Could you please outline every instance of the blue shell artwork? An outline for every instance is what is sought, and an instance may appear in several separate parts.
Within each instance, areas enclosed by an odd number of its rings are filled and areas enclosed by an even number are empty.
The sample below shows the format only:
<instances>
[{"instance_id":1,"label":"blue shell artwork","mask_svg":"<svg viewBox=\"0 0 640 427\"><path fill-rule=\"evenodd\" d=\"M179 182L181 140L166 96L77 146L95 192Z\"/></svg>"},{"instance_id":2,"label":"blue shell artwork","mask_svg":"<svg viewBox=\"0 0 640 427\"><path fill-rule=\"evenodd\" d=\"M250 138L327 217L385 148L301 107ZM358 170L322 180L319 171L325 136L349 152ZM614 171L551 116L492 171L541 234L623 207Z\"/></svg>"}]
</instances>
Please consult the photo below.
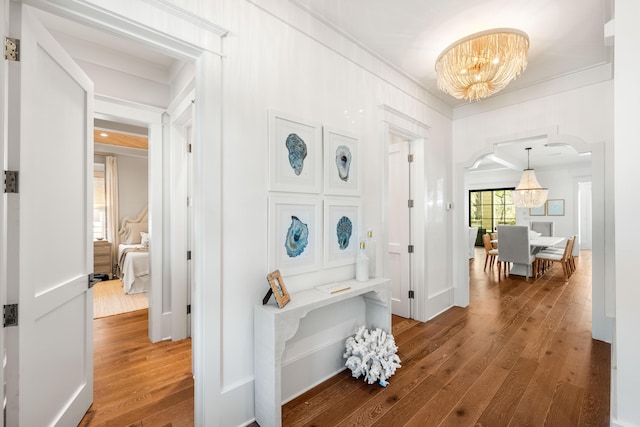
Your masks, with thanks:
<instances>
[{"instance_id":1,"label":"blue shell artwork","mask_svg":"<svg viewBox=\"0 0 640 427\"><path fill-rule=\"evenodd\" d=\"M295 175L300 175L303 169L304 158L305 159L307 155L307 148L306 144L303 139L293 132L292 134L289 134L286 140L286 146L289 152L288 159L289 157L289 162L294 171Z\"/></svg>"},{"instance_id":2,"label":"blue shell artwork","mask_svg":"<svg viewBox=\"0 0 640 427\"><path fill-rule=\"evenodd\" d=\"M335 159L339 177L343 181L348 181L352 155L351 154L350 149L346 146L342 145L337 147L336 152L336 159Z\"/></svg>"},{"instance_id":3,"label":"blue shell artwork","mask_svg":"<svg viewBox=\"0 0 640 427\"><path fill-rule=\"evenodd\" d=\"M336 229L337 239L340 250L345 250L349 245L350 238L352 234L352 228L353 230L352 221L348 217L342 216L339 220L337 224Z\"/></svg>"},{"instance_id":4,"label":"blue shell artwork","mask_svg":"<svg viewBox=\"0 0 640 427\"><path fill-rule=\"evenodd\" d=\"M299 220L296 216L291 216L292 221L287 232L285 243L285 246L288 256L293 258L303 253L308 243L308 226Z\"/></svg>"}]
</instances>

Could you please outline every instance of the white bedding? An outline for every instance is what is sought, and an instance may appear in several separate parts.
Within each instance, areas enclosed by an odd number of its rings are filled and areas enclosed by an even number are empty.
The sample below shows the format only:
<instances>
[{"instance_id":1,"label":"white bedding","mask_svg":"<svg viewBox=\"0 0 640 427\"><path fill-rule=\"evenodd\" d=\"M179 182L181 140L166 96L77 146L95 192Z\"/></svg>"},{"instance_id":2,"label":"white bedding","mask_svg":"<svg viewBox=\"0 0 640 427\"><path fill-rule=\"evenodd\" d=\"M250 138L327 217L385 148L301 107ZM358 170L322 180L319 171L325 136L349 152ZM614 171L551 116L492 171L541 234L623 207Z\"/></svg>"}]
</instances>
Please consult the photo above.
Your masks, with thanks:
<instances>
[{"instance_id":1,"label":"white bedding","mask_svg":"<svg viewBox=\"0 0 640 427\"><path fill-rule=\"evenodd\" d=\"M149 255L148 251L129 251L125 256L124 261L119 265L120 277L124 285L124 289L127 294L132 294L148 292L150 283L149 276ZM130 248L136 249L141 248L149 249L140 244L127 245L120 244L118 250L118 259L120 262L121 256L125 249Z\"/></svg>"}]
</instances>

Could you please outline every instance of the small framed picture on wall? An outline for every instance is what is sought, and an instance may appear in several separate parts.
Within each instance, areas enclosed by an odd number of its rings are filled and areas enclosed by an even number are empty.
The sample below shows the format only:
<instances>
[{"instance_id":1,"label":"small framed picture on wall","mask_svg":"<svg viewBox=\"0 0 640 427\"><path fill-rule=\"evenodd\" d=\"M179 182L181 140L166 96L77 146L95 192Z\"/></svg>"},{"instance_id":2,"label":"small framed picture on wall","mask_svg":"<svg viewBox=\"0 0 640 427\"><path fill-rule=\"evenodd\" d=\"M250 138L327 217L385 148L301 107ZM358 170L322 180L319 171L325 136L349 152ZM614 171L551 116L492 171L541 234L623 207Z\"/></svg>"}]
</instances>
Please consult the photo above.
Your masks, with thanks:
<instances>
[{"instance_id":1,"label":"small framed picture on wall","mask_svg":"<svg viewBox=\"0 0 640 427\"><path fill-rule=\"evenodd\" d=\"M552 216L565 216L565 208L564 199L551 199L547 201L547 215Z\"/></svg>"},{"instance_id":2,"label":"small framed picture on wall","mask_svg":"<svg viewBox=\"0 0 640 427\"><path fill-rule=\"evenodd\" d=\"M546 203L538 207L533 208L529 208L529 215L532 216L545 216L546 214Z\"/></svg>"}]
</instances>

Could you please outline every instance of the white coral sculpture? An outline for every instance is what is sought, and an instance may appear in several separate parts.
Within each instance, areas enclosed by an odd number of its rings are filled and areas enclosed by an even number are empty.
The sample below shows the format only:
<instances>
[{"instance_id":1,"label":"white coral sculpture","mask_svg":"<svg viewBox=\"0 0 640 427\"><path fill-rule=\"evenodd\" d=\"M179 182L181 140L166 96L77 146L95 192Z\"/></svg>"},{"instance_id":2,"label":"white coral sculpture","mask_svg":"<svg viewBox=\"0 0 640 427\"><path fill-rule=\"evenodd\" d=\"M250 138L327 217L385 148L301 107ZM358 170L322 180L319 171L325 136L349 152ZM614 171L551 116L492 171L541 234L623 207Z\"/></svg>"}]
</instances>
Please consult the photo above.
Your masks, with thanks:
<instances>
[{"instance_id":1,"label":"white coral sculpture","mask_svg":"<svg viewBox=\"0 0 640 427\"><path fill-rule=\"evenodd\" d=\"M393 336L378 328L372 331L368 330L365 326L361 326L355 336L349 337L345 342L346 350L343 356L347 360L345 364L347 368L351 369L353 377L358 378L364 374L364 380L369 384L379 381L381 385L386 386L386 380L394 374L397 368L401 368L400 359L397 354L398 349Z\"/></svg>"}]
</instances>

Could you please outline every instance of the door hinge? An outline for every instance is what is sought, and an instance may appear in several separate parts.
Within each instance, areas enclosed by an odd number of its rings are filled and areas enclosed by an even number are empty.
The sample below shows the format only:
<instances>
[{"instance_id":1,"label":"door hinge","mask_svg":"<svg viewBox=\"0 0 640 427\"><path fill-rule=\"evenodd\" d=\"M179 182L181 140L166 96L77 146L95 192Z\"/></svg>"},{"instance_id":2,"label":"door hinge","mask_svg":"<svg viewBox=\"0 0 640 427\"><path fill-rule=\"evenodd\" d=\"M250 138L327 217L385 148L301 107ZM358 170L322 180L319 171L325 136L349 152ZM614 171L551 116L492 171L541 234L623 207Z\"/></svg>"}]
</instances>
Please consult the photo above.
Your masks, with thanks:
<instances>
[{"instance_id":1,"label":"door hinge","mask_svg":"<svg viewBox=\"0 0 640 427\"><path fill-rule=\"evenodd\" d=\"M413 208L414 206L414 200L409 199L408 202L408 208Z\"/></svg>"},{"instance_id":2,"label":"door hinge","mask_svg":"<svg viewBox=\"0 0 640 427\"><path fill-rule=\"evenodd\" d=\"M18 193L18 171L4 171L4 193Z\"/></svg>"},{"instance_id":3,"label":"door hinge","mask_svg":"<svg viewBox=\"0 0 640 427\"><path fill-rule=\"evenodd\" d=\"M191 260L191 251L189 251L191 250L187 251L187 260Z\"/></svg>"},{"instance_id":4,"label":"door hinge","mask_svg":"<svg viewBox=\"0 0 640 427\"><path fill-rule=\"evenodd\" d=\"M8 304L3 306L3 323L4 327L13 326L18 326L18 304Z\"/></svg>"},{"instance_id":5,"label":"door hinge","mask_svg":"<svg viewBox=\"0 0 640 427\"><path fill-rule=\"evenodd\" d=\"M414 299L415 295L413 290L409 290L408 293L408 298L410 299Z\"/></svg>"},{"instance_id":6,"label":"door hinge","mask_svg":"<svg viewBox=\"0 0 640 427\"><path fill-rule=\"evenodd\" d=\"M20 40L7 37L5 37L5 60L17 61L21 60L20 59Z\"/></svg>"},{"instance_id":7,"label":"door hinge","mask_svg":"<svg viewBox=\"0 0 640 427\"><path fill-rule=\"evenodd\" d=\"M188 304L187 307L187 314L191 314L191 304Z\"/></svg>"},{"instance_id":8,"label":"door hinge","mask_svg":"<svg viewBox=\"0 0 640 427\"><path fill-rule=\"evenodd\" d=\"M190 153L192 152L192 144L190 143L188 144L187 145L187 152Z\"/></svg>"},{"instance_id":9,"label":"door hinge","mask_svg":"<svg viewBox=\"0 0 640 427\"><path fill-rule=\"evenodd\" d=\"M414 253L414 245L408 245L408 253Z\"/></svg>"},{"instance_id":10,"label":"door hinge","mask_svg":"<svg viewBox=\"0 0 640 427\"><path fill-rule=\"evenodd\" d=\"M414 161L414 155L412 154L408 154L408 162L411 163Z\"/></svg>"}]
</instances>

